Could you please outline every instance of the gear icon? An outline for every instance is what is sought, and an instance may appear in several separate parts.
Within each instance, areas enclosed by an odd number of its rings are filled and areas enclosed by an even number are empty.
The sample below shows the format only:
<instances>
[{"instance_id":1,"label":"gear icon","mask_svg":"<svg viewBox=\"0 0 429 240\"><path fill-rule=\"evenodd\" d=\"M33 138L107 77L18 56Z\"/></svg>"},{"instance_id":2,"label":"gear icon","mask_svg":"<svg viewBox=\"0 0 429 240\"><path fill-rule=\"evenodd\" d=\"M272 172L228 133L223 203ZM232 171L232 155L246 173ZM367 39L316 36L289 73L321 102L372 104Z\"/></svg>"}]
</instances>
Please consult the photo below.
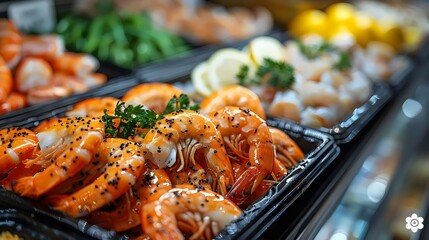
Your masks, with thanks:
<instances>
[{"instance_id":1,"label":"gear icon","mask_svg":"<svg viewBox=\"0 0 429 240\"><path fill-rule=\"evenodd\" d=\"M424 226L423 223L424 220L423 217L418 217L418 215L414 213L409 217L406 218L406 228L411 230L411 231L415 233L416 232L419 230L423 229Z\"/></svg>"}]
</instances>

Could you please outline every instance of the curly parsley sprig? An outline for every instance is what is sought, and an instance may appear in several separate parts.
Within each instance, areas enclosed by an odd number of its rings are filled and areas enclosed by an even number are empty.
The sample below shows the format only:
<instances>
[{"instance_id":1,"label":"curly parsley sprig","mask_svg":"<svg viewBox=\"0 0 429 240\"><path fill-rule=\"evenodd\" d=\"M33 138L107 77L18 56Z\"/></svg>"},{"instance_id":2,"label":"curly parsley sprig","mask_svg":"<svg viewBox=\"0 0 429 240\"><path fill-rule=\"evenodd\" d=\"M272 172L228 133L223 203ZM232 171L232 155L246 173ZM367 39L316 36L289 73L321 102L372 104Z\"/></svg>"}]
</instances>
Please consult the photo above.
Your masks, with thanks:
<instances>
[{"instance_id":1,"label":"curly parsley sprig","mask_svg":"<svg viewBox=\"0 0 429 240\"><path fill-rule=\"evenodd\" d=\"M128 139L127 138L136 134L136 128L149 129L153 127L157 121L161 119L166 115L175 111L187 109L190 110L198 110L199 108L198 104L191 105L188 95L182 94L178 97L174 96L168 103L164 111L158 115L155 111L148 109L142 105L127 105L123 102L118 102L116 105L115 110L113 115L109 115L105 109L102 119L105 126L105 132L107 136L122 138Z\"/></svg>"}]
</instances>

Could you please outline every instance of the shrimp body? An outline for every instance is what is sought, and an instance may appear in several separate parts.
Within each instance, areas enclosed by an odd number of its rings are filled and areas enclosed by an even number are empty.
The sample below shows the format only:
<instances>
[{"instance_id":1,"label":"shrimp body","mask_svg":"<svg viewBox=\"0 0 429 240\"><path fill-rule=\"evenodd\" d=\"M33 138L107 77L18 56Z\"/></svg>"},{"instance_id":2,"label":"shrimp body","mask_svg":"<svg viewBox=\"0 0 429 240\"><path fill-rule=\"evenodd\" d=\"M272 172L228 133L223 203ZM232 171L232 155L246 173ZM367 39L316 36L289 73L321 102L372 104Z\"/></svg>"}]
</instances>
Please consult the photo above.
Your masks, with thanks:
<instances>
[{"instance_id":1,"label":"shrimp body","mask_svg":"<svg viewBox=\"0 0 429 240\"><path fill-rule=\"evenodd\" d=\"M42 59L38 58L32 58L30 57L25 59L21 62L16 70L16 85L19 91L26 92L33 88L38 87L46 86L50 84L53 73L52 69L48 62Z\"/></svg>"},{"instance_id":2,"label":"shrimp body","mask_svg":"<svg viewBox=\"0 0 429 240\"><path fill-rule=\"evenodd\" d=\"M101 117L104 115L104 110L106 110L108 114L112 115L114 112L116 104L119 102L119 99L112 97L98 97L96 98L92 98L84 100L76 104L69 110L66 113L67 116L78 116L82 117L86 116Z\"/></svg>"},{"instance_id":3,"label":"shrimp body","mask_svg":"<svg viewBox=\"0 0 429 240\"><path fill-rule=\"evenodd\" d=\"M97 59L91 55L86 54L72 53L68 52L56 58L52 61L52 65L54 70L78 77L84 77L91 74L93 72L99 67L99 63Z\"/></svg>"},{"instance_id":4,"label":"shrimp body","mask_svg":"<svg viewBox=\"0 0 429 240\"><path fill-rule=\"evenodd\" d=\"M203 115L190 110L182 110L165 115L165 117L157 122L154 126L146 135L143 141L144 152L146 159L150 159L153 163L159 167L164 168L173 166L176 162L176 155L180 161L180 165L177 172L192 166L196 164L195 154L198 149L203 149L205 162L209 172L213 178L212 188L222 194L226 194L227 190L232 184L234 180L232 168L225 149L223 145L222 137L211 120Z\"/></svg>"},{"instance_id":5,"label":"shrimp body","mask_svg":"<svg viewBox=\"0 0 429 240\"><path fill-rule=\"evenodd\" d=\"M169 100L175 96L179 97L182 91L170 84L162 83L145 83L137 86L128 91L122 98L122 101L132 105L143 105L154 111L159 114L163 112Z\"/></svg>"},{"instance_id":6,"label":"shrimp body","mask_svg":"<svg viewBox=\"0 0 429 240\"><path fill-rule=\"evenodd\" d=\"M165 170L157 167L148 162L149 166L146 171L138 178L137 182L133 185L131 190L121 197L117 208L111 212L103 211L97 211L93 212L85 218L89 222L107 229L111 229L118 232L126 231L141 224L141 209L144 204L157 200L165 193L172 188L171 182Z\"/></svg>"},{"instance_id":7,"label":"shrimp body","mask_svg":"<svg viewBox=\"0 0 429 240\"><path fill-rule=\"evenodd\" d=\"M27 100L26 96L20 93L16 92L11 92L7 98L3 103L0 103L0 114L6 113L9 112L26 107L27 105Z\"/></svg>"},{"instance_id":8,"label":"shrimp body","mask_svg":"<svg viewBox=\"0 0 429 240\"><path fill-rule=\"evenodd\" d=\"M0 156L0 175L5 176L7 172L17 166L20 162L33 156L37 149L38 139L35 133L27 129L21 128L9 128L0 130L0 152L2 153Z\"/></svg>"},{"instance_id":9,"label":"shrimp body","mask_svg":"<svg viewBox=\"0 0 429 240\"><path fill-rule=\"evenodd\" d=\"M65 86L57 86L47 85L45 86L41 86L35 87L31 89L27 92L27 100L30 105L43 103L61 98L63 98L72 94L72 90L69 88Z\"/></svg>"},{"instance_id":10,"label":"shrimp body","mask_svg":"<svg viewBox=\"0 0 429 240\"><path fill-rule=\"evenodd\" d=\"M0 80L1 78L0 85L0 103L2 103L6 101L10 92L12 91L13 82L12 78L12 74L9 68L6 64L6 63L2 58L0 55Z\"/></svg>"},{"instance_id":11,"label":"shrimp body","mask_svg":"<svg viewBox=\"0 0 429 240\"><path fill-rule=\"evenodd\" d=\"M0 20L0 57L7 63L8 67L12 68L16 66L19 61L21 57L22 45L22 38L16 26L12 21L4 20Z\"/></svg>"},{"instance_id":12,"label":"shrimp body","mask_svg":"<svg viewBox=\"0 0 429 240\"><path fill-rule=\"evenodd\" d=\"M262 104L259 98L254 92L247 88L239 85L230 85L222 88L214 92L203 100L200 105L201 109L200 111L205 114L218 110L226 106L235 106L239 107L248 108L264 119L266 118L264 109Z\"/></svg>"},{"instance_id":13,"label":"shrimp body","mask_svg":"<svg viewBox=\"0 0 429 240\"><path fill-rule=\"evenodd\" d=\"M304 153L296 143L284 132L279 129L273 127L269 127L270 132L275 146L276 154L276 159L282 163L287 170L290 170L294 166L302 159L304 158Z\"/></svg>"},{"instance_id":14,"label":"shrimp body","mask_svg":"<svg viewBox=\"0 0 429 240\"><path fill-rule=\"evenodd\" d=\"M144 205L142 212L142 223L143 231L149 235L152 239L185 239L184 235L189 235L191 239L210 239L217 235L228 223L239 217L241 210L234 203L223 197L209 190L205 190L188 185L179 185L161 196L159 200Z\"/></svg>"},{"instance_id":15,"label":"shrimp body","mask_svg":"<svg viewBox=\"0 0 429 240\"><path fill-rule=\"evenodd\" d=\"M73 217L81 217L111 202L127 192L145 170L145 161L140 151L140 146L137 144L124 139L114 138L108 138L101 143L96 155L99 161L107 163L105 169L101 175L90 184L79 190L69 195L60 195L48 197L51 205L56 209L64 212Z\"/></svg>"},{"instance_id":16,"label":"shrimp body","mask_svg":"<svg viewBox=\"0 0 429 240\"><path fill-rule=\"evenodd\" d=\"M23 56L29 56L34 57L41 58L47 61L50 61L58 57L64 53L64 42L60 36L56 35L40 35L36 36L23 36L22 52Z\"/></svg>"},{"instance_id":17,"label":"shrimp body","mask_svg":"<svg viewBox=\"0 0 429 240\"><path fill-rule=\"evenodd\" d=\"M227 197L232 200L237 204L244 202L248 196L252 194L257 187L266 176L272 172L275 155L274 147L269 129L264 120L250 110L237 107L226 107L209 114L209 118L213 121L220 132L226 145L232 153L239 158L242 164L246 164L247 168L235 182L231 190L228 192Z\"/></svg>"},{"instance_id":18,"label":"shrimp body","mask_svg":"<svg viewBox=\"0 0 429 240\"><path fill-rule=\"evenodd\" d=\"M41 154L37 158L25 160L28 166L35 164L47 166L47 168L33 176L19 179L13 185L13 190L21 195L33 198L37 198L46 193L70 177L74 175L84 168L91 160L104 137L104 124L100 119L92 118L69 118L37 134L41 150Z\"/></svg>"}]
</instances>

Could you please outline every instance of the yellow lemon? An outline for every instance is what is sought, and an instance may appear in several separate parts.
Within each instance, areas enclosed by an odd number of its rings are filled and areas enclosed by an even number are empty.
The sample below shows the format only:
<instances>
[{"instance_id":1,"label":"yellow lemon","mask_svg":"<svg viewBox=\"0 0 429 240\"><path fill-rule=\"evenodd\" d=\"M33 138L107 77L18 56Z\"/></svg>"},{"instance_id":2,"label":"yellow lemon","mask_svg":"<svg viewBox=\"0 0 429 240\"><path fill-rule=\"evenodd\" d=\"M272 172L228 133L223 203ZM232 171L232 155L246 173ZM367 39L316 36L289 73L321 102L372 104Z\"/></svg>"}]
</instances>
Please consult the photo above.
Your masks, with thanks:
<instances>
[{"instance_id":1,"label":"yellow lemon","mask_svg":"<svg viewBox=\"0 0 429 240\"><path fill-rule=\"evenodd\" d=\"M313 10L307 10L297 15L290 23L289 28L291 33L296 36L300 36L311 33L315 33L326 37L326 31L328 28L328 19L325 13L319 10Z\"/></svg>"},{"instance_id":2,"label":"yellow lemon","mask_svg":"<svg viewBox=\"0 0 429 240\"><path fill-rule=\"evenodd\" d=\"M375 34L376 40L383 42L390 45L397 50L397 51L401 49L401 46L404 42L404 33L399 25L395 23L388 21L379 20L379 21L374 22L377 24L374 24L373 30Z\"/></svg>"},{"instance_id":3,"label":"yellow lemon","mask_svg":"<svg viewBox=\"0 0 429 240\"><path fill-rule=\"evenodd\" d=\"M350 4L346 3L336 3L331 5L326 9L326 13L331 23L334 24L342 23L350 21L354 18L356 12L354 6Z\"/></svg>"},{"instance_id":4,"label":"yellow lemon","mask_svg":"<svg viewBox=\"0 0 429 240\"><path fill-rule=\"evenodd\" d=\"M350 22L350 24L349 28L355 37L355 38L358 43L359 44L364 47L366 46L368 42L369 42L376 39L375 38L373 30L375 22L375 20L370 16L366 14L361 12L357 12L354 17L352 22Z\"/></svg>"},{"instance_id":5,"label":"yellow lemon","mask_svg":"<svg viewBox=\"0 0 429 240\"><path fill-rule=\"evenodd\" d=\"M210 88L210 84L208 76L208 66L207 62L202 62L196 66L192 71L191 76L191 80L196 91L198 93L204 96L208 96L209 95L214 91Z\"/></svg>"},{"instance_id":6,"label":"yellow lemon","mask_svg":"<svg viewBox=\"0 0 429 240\"><path fill-rule=\"evenodd\" d=\"M412 51L416 49L419 45L423 39L425 35L424 31L419 27L417 26L406 26L404 27L403 28L405 41L404 48L408 51Z\"/></svg>"},{"instance_id":7,"label":"yellow lemon","mask_svg":"<svg viewBox=\"0 0 429 240\"><path fill-rule=\"evenodd\" d=\"M276 39L271 37L264 36L258 37L254 39L249 43L247 47L247 51L251 59L255 65L262 65L264 58L268 58L279 61L284 61L285 56L284 47L282 43Z\"/></svg>"}]
</instances>

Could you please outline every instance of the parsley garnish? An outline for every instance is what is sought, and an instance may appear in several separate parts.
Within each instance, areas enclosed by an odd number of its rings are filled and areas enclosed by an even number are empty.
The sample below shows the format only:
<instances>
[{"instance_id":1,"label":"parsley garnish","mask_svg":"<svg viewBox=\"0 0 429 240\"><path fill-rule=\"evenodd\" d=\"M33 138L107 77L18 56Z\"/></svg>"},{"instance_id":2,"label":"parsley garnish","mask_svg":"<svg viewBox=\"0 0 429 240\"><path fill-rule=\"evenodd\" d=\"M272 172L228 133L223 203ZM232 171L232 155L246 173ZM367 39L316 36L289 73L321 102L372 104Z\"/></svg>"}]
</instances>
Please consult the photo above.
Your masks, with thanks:
<instances>
[{"instance_id":1,"label":"parsley garnish","mask_svg":"<svg viewBox=\"0 0 429 240\"><path fill-rule=\"evenodd\" d=\"M253 85L263 84L267 84L272 87L279 89L284 89L288 88L293 84L295 80L294 73L294 68L290 65L282 61L276 61L268 58L264 58L262 65L259 66L256 72L254 77L249 76L249 66L245 65L241 66L240 70L237 74L236 77L240 85L246 86Z\"/></svg>"},{"instance_id":2,"label":"parsley garnish","mask_svg":"<svg viewBox=\"0 0 429 240\"><path fill-rule=\"evenodd\" d=\"M178 97L174 96L167 104L166 108L161 114L157 115L155 111L146 109L143 105L127 105L126 107L124 102L118 102L113 115L108 115L106 109L102 118L104 123L106 136L125 138L125 139L136 134L136 128L149 129L153 127L158 120L162 119L165 115L176 111L185 109L192 110L199 110L199 105L190 105L190 101L188 95L182 94Z\"/></svg>"},{"instance_id":3,"label":"parsley garnish","mask_svg":"<svg viewBox=\"0 0 429 240\"><path fill-rule=\"evenodd\" d=\"M348 54L344 52L341 52L339 56L338 62L337 62L333 65L333 69L334 68L340 71L343 71L351 68L351 64L350 59Z\"/></svg>"}]
</instances>

